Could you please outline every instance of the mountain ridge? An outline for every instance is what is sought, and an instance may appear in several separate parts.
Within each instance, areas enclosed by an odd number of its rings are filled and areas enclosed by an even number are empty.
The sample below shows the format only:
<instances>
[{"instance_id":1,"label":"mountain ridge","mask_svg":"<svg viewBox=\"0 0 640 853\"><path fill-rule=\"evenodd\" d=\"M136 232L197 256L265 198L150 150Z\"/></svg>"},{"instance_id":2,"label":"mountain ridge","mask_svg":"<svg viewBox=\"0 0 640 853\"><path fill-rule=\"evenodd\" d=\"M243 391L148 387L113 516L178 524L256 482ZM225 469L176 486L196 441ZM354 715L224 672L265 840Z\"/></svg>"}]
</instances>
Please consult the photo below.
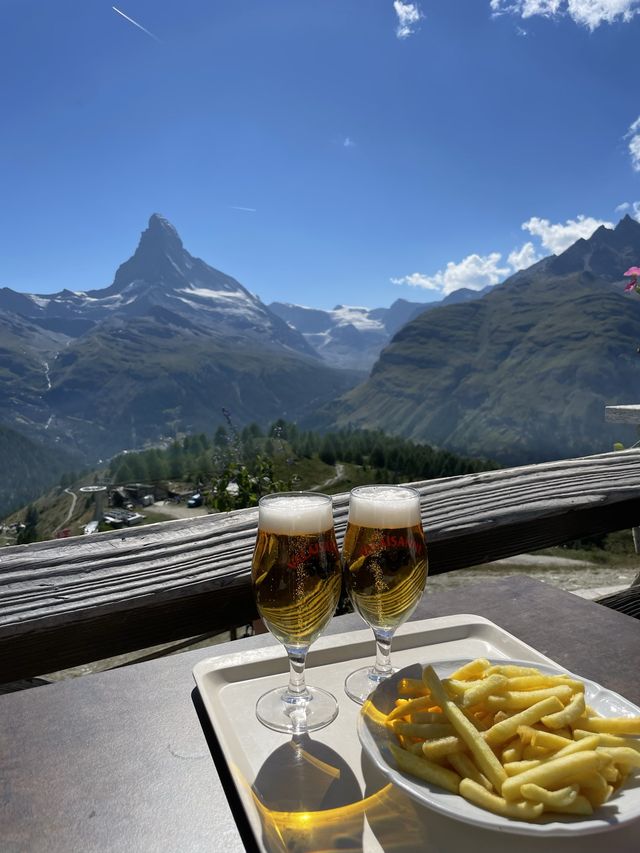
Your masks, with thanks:
<instances>
[{"instance_id":1,"label":"mountain ridge","mask_svg":"<svg viewBox=\"0 0 640 853\"><path fill-rule=\"evenodd\" d=\"M639 387L640 302L623 293L623 272L640 257L640 224L626 216L614 229L598 229L590 240L580 240L558 256L552 256L510 277L479 300L458 305L441 305L406 324L382 352L367 381L348 392L333 408L338 426L363 425L466 453L494 458L505 464L519 464L606 451L615 439L631 440L630 431L604 424L604 406L634 401Z\"/></svg>"},{"instance_id":2,"label":"mountain ridge","mask_svg":"<svg viewBox=\"0 0 640 853\"><path fill-rule=\"evenodd\" d=\"M9 426L20 424L42 440L74 444L89 458L105 455L188 428L207 432L223 421L222 408L230 409L239 423L274 420L285 414L292 419L307 412L318 400L328 400L355 384L361 375L325 366L306 340L235 279L187 253L175 228L165 218L153 213L133 255L117 268L112 284L103 289L40 295L17 294L5 287L0 293L0 360L7 380L3 421ZM32 377L17 398L14 393L23 375Z\"/></svg>"},{"instance_id":3,"label":"mountain ridge","mask_svg":"<svg viewBox=\"0 0 640 853\"><path fill-rule=\"evenodd\" d=\"M450 304L478 299L491 290L490 286L478 291L463 287L440 300L423 303L409 301L401 298L394 301L390 307L372 309L361 306L337 305L331 310L317 309L291 303L271 302L269 308L291 326L301 332L307 342L324 361L335 366L369 371L377 359L381 350L388 344L394 333L410 320L422 313L444 304Z\"/></svg>"}]
</instances>

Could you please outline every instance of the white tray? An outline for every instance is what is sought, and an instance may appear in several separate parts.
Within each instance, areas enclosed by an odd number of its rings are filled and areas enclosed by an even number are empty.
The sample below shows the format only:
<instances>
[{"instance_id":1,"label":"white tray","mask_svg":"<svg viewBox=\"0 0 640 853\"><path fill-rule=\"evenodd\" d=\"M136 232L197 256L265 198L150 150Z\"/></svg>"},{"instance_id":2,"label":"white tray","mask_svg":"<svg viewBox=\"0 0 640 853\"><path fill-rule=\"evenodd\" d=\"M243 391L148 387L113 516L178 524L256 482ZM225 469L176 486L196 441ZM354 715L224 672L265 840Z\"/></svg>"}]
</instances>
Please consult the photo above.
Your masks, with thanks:
<instances>
[{"instance_id":1,"label":"white tray","mask_svg":"<svg viewBox=\"0 0 640 853\"><path fill-rule=\"evenodd\" d=\"M519 853L540 852L540 839L502 835L495 831L470 826L422 807L386 780L364 754L355 731L360 707L344 694L344 679L353 669L371 663L375 653L372 631L368 629L320 638L312 647L307 660L307 682L329 689L337 697L340 710L334 723L294 744L289 736L271 731L259 723L255 715L255 701L265 692L288 681L288 663L282 647L276 646L224 655L201 661L194 667L193 674L260 851L309 851L341 849L401 853L412 851L461 851L473 848L474 853L511 853L515 842ZM483 657L549 663L550 659L484 618L473 615L457 615L407 623L399 629L393 641L392 658L395 667L446 659ZM553 840L554 851L573 851L578 841L580 853L601 851L602 835ZM611 840L616 853L637 849L637 824L615 830Z\"/></svg>"}]
</instances>

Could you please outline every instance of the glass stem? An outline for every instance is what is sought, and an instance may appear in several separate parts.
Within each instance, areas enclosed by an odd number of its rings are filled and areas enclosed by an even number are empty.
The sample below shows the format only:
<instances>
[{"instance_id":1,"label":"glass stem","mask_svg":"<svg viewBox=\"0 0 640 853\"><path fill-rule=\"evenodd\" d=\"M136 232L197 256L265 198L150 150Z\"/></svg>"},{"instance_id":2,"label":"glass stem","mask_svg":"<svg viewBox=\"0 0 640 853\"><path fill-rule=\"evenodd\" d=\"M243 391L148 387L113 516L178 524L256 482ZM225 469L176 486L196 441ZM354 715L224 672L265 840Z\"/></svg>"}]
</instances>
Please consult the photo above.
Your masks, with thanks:
<instances>
[{"instance_id":1,"label":"glass stem","mask_svg":"<svg viewBox=\"0 0 640 853\"><path fill-rule=\"evenodd\" d=\"M306 658L308 649L287 649L289 660L289 674L288 697L291 701L307 699L309 696L305 681L305 670Z\"/></svg>"},{"instance_id":2,"label":"glass stem","mask_svg":"<svg viewBox=\"0 0 640 853\"><path fill-rule=\"evenodd\" d=\"M374 631L376 646L376 651L375 672L377 676L384 678L390 676L393 672L390 655L393 635L392 633Z\"/></svg>"}]
</instances>

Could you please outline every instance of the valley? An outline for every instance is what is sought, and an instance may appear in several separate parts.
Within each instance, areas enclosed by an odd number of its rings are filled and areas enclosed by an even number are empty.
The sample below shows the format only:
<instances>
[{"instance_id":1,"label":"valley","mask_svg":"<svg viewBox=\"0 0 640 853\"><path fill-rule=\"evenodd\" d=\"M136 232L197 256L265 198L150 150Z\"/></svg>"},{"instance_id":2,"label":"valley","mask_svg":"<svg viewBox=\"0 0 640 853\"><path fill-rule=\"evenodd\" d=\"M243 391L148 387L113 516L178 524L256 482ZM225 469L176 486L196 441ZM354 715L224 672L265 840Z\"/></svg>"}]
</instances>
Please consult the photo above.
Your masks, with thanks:
<instances>
[{"instance_id":1,"label":"valley","mask_svg":"<svg viewBox=\"0 0 640 853\"><path fill-rule=\"evenodd\" d=\"M463 288L428 304L397 299L388 309L338 306L330 311L277 302L266 305L235 279L190 254L169 220L153 213L133 255L118 267L112 283L104 289L41 295L0 289L0 412L6 479L0 499L0 515L20 508L52 486L66 472L99 469L122 450L168 446L185 435L212 434L231 417L238 428L282 419L304 430L371 429L467 457L490 459L503 466L605 452L617 441L628 447L636 438L632 427L604 423L604 405L633 402L640 391L637 348L640 341L640 300L622 289L622 273L640 253L640 224L627 215L613 229L602 226L561 253L544 258L495 286L476 291ZM340 484L341 478L328 473L314 481Z\"/></svg>"}]
</instances>

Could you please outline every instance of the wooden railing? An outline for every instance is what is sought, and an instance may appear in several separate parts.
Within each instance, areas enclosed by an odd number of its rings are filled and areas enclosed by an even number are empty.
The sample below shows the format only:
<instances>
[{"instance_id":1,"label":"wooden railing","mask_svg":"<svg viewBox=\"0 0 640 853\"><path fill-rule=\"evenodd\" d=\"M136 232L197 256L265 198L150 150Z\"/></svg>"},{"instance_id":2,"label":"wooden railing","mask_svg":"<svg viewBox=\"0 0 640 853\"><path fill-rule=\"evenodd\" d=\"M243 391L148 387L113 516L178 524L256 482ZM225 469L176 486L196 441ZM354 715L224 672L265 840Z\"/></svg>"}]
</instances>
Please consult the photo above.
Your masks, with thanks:
<instances>
[{"instance_id":1,"label":"wooden railing","mask_svg":"<svg viewBox=\"0 0 640 853\"><path fill-rule=\"evenodd\" d=\"M248 623L256 616L250 588L250 563L256 532L257 510L251 509L102 534L0 549L0 682L29 677L143 648ZM437 574L559 544L577 538L636 526L640 520L640 450L622 452L417 483L421 495L422 517L428 540L430 573ZM334 517L339 543L343 536L347 518L348 494L334 497ZM637 602L640 586L634 586L630 598Z\"/></svg>"}]
</instances>

